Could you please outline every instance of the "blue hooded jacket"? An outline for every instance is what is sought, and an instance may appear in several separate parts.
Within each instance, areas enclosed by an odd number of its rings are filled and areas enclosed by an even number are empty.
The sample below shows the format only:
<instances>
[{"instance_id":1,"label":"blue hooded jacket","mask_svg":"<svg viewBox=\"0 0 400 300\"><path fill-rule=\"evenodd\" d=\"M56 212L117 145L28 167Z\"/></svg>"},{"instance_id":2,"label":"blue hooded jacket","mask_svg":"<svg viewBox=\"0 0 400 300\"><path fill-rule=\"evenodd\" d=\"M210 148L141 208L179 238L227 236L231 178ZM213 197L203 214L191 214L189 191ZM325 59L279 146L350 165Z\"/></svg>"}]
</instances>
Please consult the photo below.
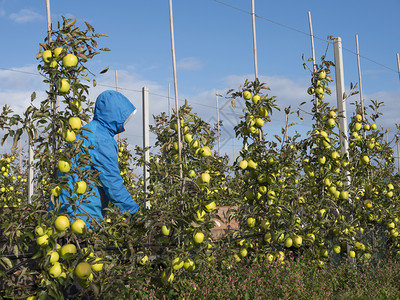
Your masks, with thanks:
<instances>
[{"instance_id":1,"label":"blue hooded jacket","mask_svg":"<svg viewBox=\"0 0 400 300\"><path fill-rule=\"evenodd\" d=\"M90 203L79 203L83 210L78 207L76 213L85 213L85 211L99 221L104 217L104 209L108 206L109 201L118 206L123 213L128 213L133 214L139 209L139 205L134 201L124 185L120 173L118 161L118 146L114 138L115 135L124 131L124 126L129 119L136 111L135 107L125 96L118 92L110 90L101 93L96 100L93 120L84 127L91 131L84 131L83 135L87 136L87 140L81 137L88 150L93 162L96 166L95 169L101 172L98 178L102 186L91 186L92 190L96 195L84 199ZM74 215L71 205L62 205L68 202L66 198L70 194L64 189L59 198L61 203L61 210L72 216ZM85 221L88 227L92 227L90 217L79 217ZM78 179L70 176L69 183L71 189ZM89 145L93 145L94 149L89 149Z\"/></svg>"}]
</instances>

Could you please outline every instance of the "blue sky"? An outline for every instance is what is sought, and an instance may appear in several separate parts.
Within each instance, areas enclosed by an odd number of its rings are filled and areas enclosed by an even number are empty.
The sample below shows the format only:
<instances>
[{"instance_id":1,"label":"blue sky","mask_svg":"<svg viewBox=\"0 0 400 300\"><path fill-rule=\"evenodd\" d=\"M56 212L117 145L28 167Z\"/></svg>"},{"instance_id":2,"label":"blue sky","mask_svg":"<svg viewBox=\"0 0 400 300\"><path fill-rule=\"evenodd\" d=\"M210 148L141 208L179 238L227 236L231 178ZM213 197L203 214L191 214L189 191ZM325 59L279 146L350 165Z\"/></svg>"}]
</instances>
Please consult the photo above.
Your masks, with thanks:
<instances>
[{"instance_id":1,"label":"blue sky","mask_svg":"<svg viewBox=\"0 0 400 300\"><path fill-rule=\"evenodd\" d=\"M400 97L400 83L397 71L396 53L400 52L400 21L398 17L400 2L396 0L372 1L334 1L267 1L255 0L259 78L270 86L269 96L277 96L277 104L282 108L290 105L295 109L300 102L310 100L306 92L310 81L309 72L303 69L301 56L311 57L307 11L311 11L317 60L325 53L327 36L337 36L342 37L345 84L348 90L349 84L358 82L355 35L358 34L360 47L363 93L366 104L371 99L385 101L384 116L378 123L386 128L400 122L397 114ZM168 83L171 83L171 99L173 103L173 81L168 0L126 1L51 1L51 16L54 29L61 16L76 18L80 27L86 21L93 25L97 32L110 35L98 41L101 47L109 47L111 51L97 56L88 66L95 74L109 65L110 71L106 74L97 76L98 87L91 89L90 96L94 99L103 90L115 85L115 70L118 70L118 81L121 91L129 97L139 110L135 120L131 121L124 135L133 144L141 144L141 87L149 86L150 114L156 114L167 110ZM215 104L217 92L224 95L228 89L238 87L247 78L254 79L251 4L251 0L205 0L201 1L173 0L173 9L178 88L179 101L189 100L195 111L206 120L215 123L216 119ZM29 73L36 73L38 45L46 37L46 1L15 0L0 0L0 22L2 45L0 49L0 105L8 104L20 114L28 104L31 92L36 91L40 97L46 88L41 82L41 77ZM238 120L239 109L233 111L220 97L221 118L226 126L222 132L222 151L232 155L233 124ZM276 113L267 129L271 134L279 132L282 122L282 115ZM294 128L301 132L308 130L310 124L305 122ZM333 61L333 46L329 45L327 58ZM326 99L336 106L335 96ZM352 114L353 107L348 106L348 115ZM240 142L236 141L236 153ZM358 100L358 95L349 100Z\"/></svg>"}]
</instances>

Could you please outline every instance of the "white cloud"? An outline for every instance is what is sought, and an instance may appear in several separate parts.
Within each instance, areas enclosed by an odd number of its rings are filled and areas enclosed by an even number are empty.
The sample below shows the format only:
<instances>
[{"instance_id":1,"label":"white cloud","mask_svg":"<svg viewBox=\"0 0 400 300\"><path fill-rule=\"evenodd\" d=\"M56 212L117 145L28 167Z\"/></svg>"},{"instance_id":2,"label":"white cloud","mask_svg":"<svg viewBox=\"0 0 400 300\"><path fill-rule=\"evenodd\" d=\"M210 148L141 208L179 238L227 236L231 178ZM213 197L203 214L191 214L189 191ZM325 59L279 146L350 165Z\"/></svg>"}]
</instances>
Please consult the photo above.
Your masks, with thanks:
<instances>
[{"instance_id":1,"label":"white cloud","mask_svg":"<svg viewBox=\"0 0 400 300\"><path fill-rule=\"evenodd\" d=\"M21 9L20 11L16 13L12 13L9 17L9 18L17 23L26 23L43 20L44 18L45 17L36 12L30 9Z\"/></svg>"},{"instance_id":2,"label":"white cloud","mask_svg":"<svg viewBox=\"0 0 400 300\"><path fill-rule=\"evenodd\" d=\"M202 69L202 65L201 61L194 57L189 57L181 59L177 62L177 68L181 70L197 71Z\"/></svg>"},{"instance_id":3,"label":"white cloud","mask_svg":"<svg viewBox=\"0 0 400 300\"><path fill-rule=\"evenodd\" d=\"M223 123L221 134L221 153L233 154L233 138L235 142L235 154L238 155L242 143L235 138L233 127L239 122L243 107L243 101L237 98L237 108L232 108L229 100L224 97L228 90L242 85L247 77L252 80L253 75L232 76L224 78L222 87L204 90L196 94L187 94L183 91L179 91L179 102L181 106L186 99L193 108L192 112L197 114L205 121L213 125L217 122L216 103L216 92L224 96L219 98L220 119ZM138 112L126 126L126 131L119 136L123 138L127 138L130 145L137 145L142 146L143 131L142 126L142 89L145 85L149 90L149 112L150 124L153 124L153 115L157 115L168 110L168 88L156 82L144 79L133 71L129 70L118 70L118 81L119 91L128 97L137 108ZM306 92L309 79L305 77L298 80L294 80L280 76L261 76L260 81L265 83L272 89L266 92L271 96L277 96L277 105L281 108L281 112L274 111L271 117L271 123L265 124L265 130L268 134L267 139L273 139L273 134L281 135L280 131L284 124L284 108L291 105L292 111L296 110L301 102L306 101L303 109L307 112L311 111L311 98ZM17 113L22 114L29 104L31 92L36 91L39 101L45 97L46 85L42 83L42 76L33 75L38 73L34 65L15 69L19 72L0 70L0 84L2 88L0 94L0 107L7 103ZM400 124L396 105L400 96L400 90L382 92L370 95L365 93L366 105L370 103L369 99L376 99L385 103L381 110L383 117L378 119L377 124L386 128L391 127L394 132L396 122ZM89 89L89 97L93 102L101 92L107 89L115 89L115 73L112 69L105 74L97 76L96 80L98 85ZM289 121L299 123L290 129L289 135L293 136L296 130L302 135L311 129L312 121L307 114L303 113L304 121L299 120L296 115L291 116ZM331 105L336 106L336 97L334 95L325 98ZM171 84L171 93L170 97L171 107L175 107L173 86ZM348 105L348 118L353 114L354 106ZM150 135L150 144L154 145L155 135ZM351 97L349 102L358 101L358 95ZM333 93L335 86L331 86Z\"/></svg>"}]
</instances>

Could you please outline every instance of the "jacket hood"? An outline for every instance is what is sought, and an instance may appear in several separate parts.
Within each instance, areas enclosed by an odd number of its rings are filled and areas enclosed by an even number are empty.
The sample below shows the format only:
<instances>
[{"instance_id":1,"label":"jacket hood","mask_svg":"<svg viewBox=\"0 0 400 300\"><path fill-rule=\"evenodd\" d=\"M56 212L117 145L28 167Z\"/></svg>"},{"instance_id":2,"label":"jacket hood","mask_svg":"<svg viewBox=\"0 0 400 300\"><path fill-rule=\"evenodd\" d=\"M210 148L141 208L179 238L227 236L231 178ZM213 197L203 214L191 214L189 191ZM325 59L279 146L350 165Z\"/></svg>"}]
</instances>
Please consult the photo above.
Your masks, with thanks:
<instances>
[{"instance_id":1,"label":"jacket hood","mask_svg":"<svg viewBox=\"0 0 400 300\"><path fill-rule=\"evenodd\" d=\"M106 90L99 95L96 100L95 106L94 115L93 119L101 123L113 136L126 130L124 126L127 120L136 112L136 107L122 94L116 91L110 90Z\"/></svg>"}]
</instances>

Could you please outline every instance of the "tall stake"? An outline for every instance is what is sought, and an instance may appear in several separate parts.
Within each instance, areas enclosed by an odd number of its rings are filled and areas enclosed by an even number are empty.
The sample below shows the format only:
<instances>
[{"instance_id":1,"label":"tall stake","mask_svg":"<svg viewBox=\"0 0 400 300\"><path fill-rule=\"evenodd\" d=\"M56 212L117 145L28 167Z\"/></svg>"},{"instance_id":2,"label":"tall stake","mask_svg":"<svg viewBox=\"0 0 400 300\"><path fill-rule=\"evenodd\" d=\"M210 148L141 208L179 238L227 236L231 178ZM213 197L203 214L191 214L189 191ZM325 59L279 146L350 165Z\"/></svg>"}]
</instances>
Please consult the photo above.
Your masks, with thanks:
<instances>
[{"instance_id":1,"label":"tall stake","mask_svg":"<svg viewBox=\"0 0 400 300\"><path fill-rule=\"evenodd\" d=\"M398 168L398 174L400 171L400 158L399 143L399 138L396 134L396 138L397 152Z\"/></svg>"},{"instance_id":2,"label":"tall stake","mask_svg":"<svg viewBox=\"0 0 400 300\"><path fill-rule=\"evenodd\" d=\"M115 70L115 88L118 93L118 77L117 70ZM118 147L122 146L121 145L120 136L119 132L117 136L118 143Z\"/></svg>"},{"instance_id":3,"label":"tall stake","mask_svg":"<svg viewBox=\"0 0 400 300\"><path fill-rule=\"evenodd\" d=\"M256 80L258 77L258 69L257 54L256 37L255 18L255 9L254 0L252 0L252 21L253 39L253 46L254 60L255 78Z\"/></svg>"},{"instance_id":4,"label":"tall stake","mask_svg":"<svg viewBox=\"0 0 400 300\"><path fill-rule=\"evenodd\" d=\"M168 83L168 110L169 122L171 119L171 108L170 93L170 83Z\"/></svg>"},{"instance_id":5,"label":"tall stake","mask_svg":"<svg viewBox=\"0 0 400 300\"><path fill-rule=\"evenodd\" d=\"M218 93L216 96L216 102L217 118L217 126L218 142L218 156L220 156L220 125L219 112L219 108Z\"/></svg>"},{"instance_id":6,"label":"tall stake","mask_svg":"<svg viewBox=\"0 0 400 300\"><path fill-rule=\"evenodd\" d=\"M169 9L170 25L171 43L172 59L173 67L174 87L175 95L176 117L177 124L178 146L178 150L180 169L180 178L182 181L183 175L181 159L182 150L181 147L181 125L179 112L178 93L177 83L176 64L175 55L174 34L173 21L172 4L172 0L169 0Z\"/></svg>"},{"instance_id":7,"label":"tall stake","mask_svg":"<svg viewBox=\"0 0 400 300\"><path fill-rule=\"evenodd\" d=\"M6 155L7 151L7 143L5 139L4 144L4 152ZM4 130L5 134L7 133L7 130Z\"/></svg>"},{"instance_id":8,"label":"tall stake","mask_svg":"<svg viewBox=\"0 0 400 300\"><path fill-rule=\"evenodd\" d=\"M148 92L148 88L143 86L142 91L142 96L143 118L143 140L144 158L143 177L144 187L144 191L146 195L148 191L149 181L149 173L148 169L149 157L149 149L147 149L149 146L149 115ZM150 201L146 201L146 208L150 208Z\"/></svg>"},{"instance_id":9,"label":"tall stake","mask_svg":"<svg viewBox=\"0 0 400 300\"><path fill-rule=\"evenodd\" d=\"M233 161L235 161L235 142L234 138L232 139L233 145Z\"/></svg>"},{"instance_id":10,"label":"tall stake","mask_svg":"<svg viewBox=\"0 0 400 300\"><path fill-rule=\"evenodd\" d=\"M118 77L117 70L115 70L115 79L116 87L116 91L118 91Z\"/></svg>"},{"instance_id":11,"label":"tall stake","mask_svg":"<svg viewBox=\"0 0 400 300\"><path fill-rule=\"evenodd\" d=\"M357 61L358 67L359 85L359 91L360 99L362 114L363 121L365 121L364 104L363 96L362 91L362 82L361 71L360 62L359 47L358 36L356 33L355 37L356 41L356 47ZM364 139L365 137L365 130L364 132Z\"/></svg>"},{"instance_id":12,"label":"tall stake","mask_svg":"<svg viewBox=\"0 0 400 300\"><path fill-rule=\"evenodd\" d=\"M400 78L400 64L399 53L396 54L397 60L397 64L398 68L399 80Z\"/></svg>"},{"instance_id":13,"label":"tall stake","mask_svg":"<svg viewBox=\"0 0 400 300\"><path fill-rule=\"evenodd\" d=\"M316 64L315 53L314 40L312 23L311 18L311 13L312 12L308 11L308 17L310 34L311 46L312 53L313 69L314 74L316 71ZM318 99L315 94L314 97L314 99L316 111L318 112Z\"/></svg>"},{"instance_id":14,"label":"tall stake","mask_svg":"<svg viewBox=\"0 0 400 300\"><path fill-rule=\"evenodd\" d=\"M339 133L341 148L342 153L348 156L348 138L347 134L348 130L347 126L346 105L344 97L345 88L344 85L343 57L342 54L342 44L341 39L342 38L338 37L334 39L334 48L335 70L336 84L337 104L339 112Z\"/></svg>"}]
</instances>

